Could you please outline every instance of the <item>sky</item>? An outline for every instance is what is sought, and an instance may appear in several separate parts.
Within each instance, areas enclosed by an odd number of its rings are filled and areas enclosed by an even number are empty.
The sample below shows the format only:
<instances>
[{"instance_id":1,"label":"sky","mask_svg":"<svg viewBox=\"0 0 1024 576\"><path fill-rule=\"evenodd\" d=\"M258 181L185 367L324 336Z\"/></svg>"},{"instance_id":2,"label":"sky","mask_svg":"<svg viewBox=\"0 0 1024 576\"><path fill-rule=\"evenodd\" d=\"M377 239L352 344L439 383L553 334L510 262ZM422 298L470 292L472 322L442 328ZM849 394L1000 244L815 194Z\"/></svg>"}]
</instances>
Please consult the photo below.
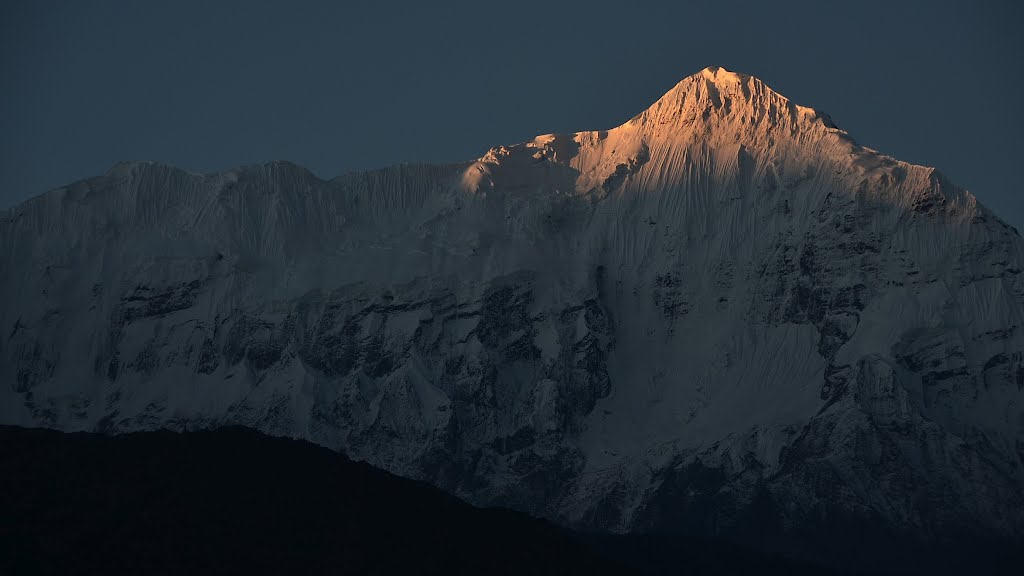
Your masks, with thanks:
<instances>
[{"instance_id":1,"label":"sky","mask_svg":"<svg viewBox=\"0 0 1024 576\"><path fill-rule=\"evenodd\" d=\"M474 159L493 146L523 141L543 133L613 128L647 107L681 79L711 64L756 76L795 102L823 110L860 143L906 161L937 167L1011 224L1024 232L1024 195L1020 174L1024 165L1024 35L1018 32L1024 10L1010 1L889 1L826 2L634 1L398 2L208 1L3 0L0 11L0 209L73 181L100 174L121 160L156 160L203 173L280 159L301 164L323 178L403 162L453 162Z\"/></svg>"}]
</instances>

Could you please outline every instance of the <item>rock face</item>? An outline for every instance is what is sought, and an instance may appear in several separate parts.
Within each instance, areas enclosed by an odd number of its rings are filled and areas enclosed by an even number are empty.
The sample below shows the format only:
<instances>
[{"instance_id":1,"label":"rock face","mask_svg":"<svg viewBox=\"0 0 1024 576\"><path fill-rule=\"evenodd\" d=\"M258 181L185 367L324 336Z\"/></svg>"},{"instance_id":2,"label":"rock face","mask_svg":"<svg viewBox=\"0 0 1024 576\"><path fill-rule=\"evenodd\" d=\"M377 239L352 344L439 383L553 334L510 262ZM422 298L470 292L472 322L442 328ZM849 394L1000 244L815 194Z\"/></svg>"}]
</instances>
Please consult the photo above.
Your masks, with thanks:
<instances>
[{"instance_id":1,"label":"rock face","mask_svg":"<svg viewBox=\"0 0 1024 576\"><path fill-rule=\"evenodd\" d=\"M0 221L0 419L3 423L113 432L235 424L314 441L404 476L428 480L475 503L510 506L575 526L605 530L729 532L762 508L784 530L840 515L936 537L961 530L1019 539L1024 527L1024 243L1019 234L932 168L911 165L863 148L818 111L794 104L755 78L711 67L685 79L641 115L612 130L536 137L532 142L493 149L476 162L444 166L401 166L322 181L298 166L281 162L204 176L153 163L119 164L104 175L49 192L8 211Z\"/></svg>"}]
</instances>

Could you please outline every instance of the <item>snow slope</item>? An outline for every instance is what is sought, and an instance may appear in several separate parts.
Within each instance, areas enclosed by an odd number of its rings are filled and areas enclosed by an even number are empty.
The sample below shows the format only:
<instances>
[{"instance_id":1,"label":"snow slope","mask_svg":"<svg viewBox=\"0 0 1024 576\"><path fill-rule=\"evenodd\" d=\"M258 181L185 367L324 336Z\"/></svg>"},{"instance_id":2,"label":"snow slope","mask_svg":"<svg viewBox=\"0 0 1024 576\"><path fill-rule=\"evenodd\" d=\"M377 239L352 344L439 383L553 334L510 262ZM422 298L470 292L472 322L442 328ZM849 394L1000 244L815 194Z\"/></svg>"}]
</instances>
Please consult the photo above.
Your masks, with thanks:
<instances>
[{"instance_id":1,"label":"snow slope","mask_svg":"<svg viewBox=\"0 0 1024 576\"><path fill-rule=\"evenodd\" d=\"M961 529L1019 538L1024 527L1024 243L1018 233L934 169L905 163L860 146L820 111L796 105L753 77L711 67L685 79L641 114L613 130L539 136L531 142L495 148L473 163L440 166L404 165L322 181L298 166L282 162L199 175L155 163L119 164L102 176L49 192L10 210L0 220L0 422L116 432L164 427L189 429L229 423L311 440L399 474L430 481L475 503L506 505L578 526L616 531L684 529L728 532L761 497L776 503L775 518L787 528L841 513L926 535Z\"/></svg>"}]
</instances>

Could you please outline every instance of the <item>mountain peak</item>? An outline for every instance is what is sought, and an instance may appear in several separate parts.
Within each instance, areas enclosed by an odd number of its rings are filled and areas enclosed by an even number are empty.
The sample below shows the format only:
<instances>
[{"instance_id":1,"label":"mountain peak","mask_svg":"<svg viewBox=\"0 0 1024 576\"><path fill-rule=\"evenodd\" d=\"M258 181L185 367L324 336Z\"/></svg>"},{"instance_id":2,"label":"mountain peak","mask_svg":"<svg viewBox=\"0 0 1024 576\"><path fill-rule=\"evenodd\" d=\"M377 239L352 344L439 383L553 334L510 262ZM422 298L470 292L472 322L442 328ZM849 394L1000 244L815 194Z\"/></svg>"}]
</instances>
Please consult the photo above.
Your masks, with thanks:
<instances>
[{"instance_id":1,"label":"mountain peak","mask_svg":"<svg viewBox=\"0 0 1024 576\"><path fill-rule=\"evenodd\" d=\"M720 130L725 128L731 131L739 130L747 136L752 131L767 129L780 129L791 134L820 134L838 130L827 114L812 108L796 104L756 77L717 66L710 66L680 81L646 110L626 123L633 126L648 126L663 134L682 126L701 131L705 129Z\"/></svg>"},{"instance_id":2,"label":"mountain peak","mask_svg":"<svg viewBox=\"0 0 1024 576\"><path fill-rule=\"evenodd\" d=\"M693 76L700 76L711 81L716 83L721 82L733 83L746 81L752 78L756 81L761 81L749 75L728 70L719 66L710 66L703 69Z\"/></svg>"},{"instance_id":3,"label":"mountain peak","mask_svg":"<svg viewBox=\"0 0 1024 576\"><path fill-rule=\"evenodd\" d=\"M802 151L826 142L842 164L855 142L833 124L828 115L809 107L797 105L756 77L711 65L683 79L645 110L620 126L607 130L558 135L544 135L520 144L494 148L466 169L460 180L464 189L479 190L512 185L532 170L546 170L546 159L576 172L562 174L567 179L556 188L600 189L605 190L622 182L626 176L637 172L653 158L660 174L670 179L685 172L687 163L713 149L735 155L736 145L741 144L746 155L764 160L778 157L783 150L796 158L808 158Z\"/></svg>"}]
</instances>

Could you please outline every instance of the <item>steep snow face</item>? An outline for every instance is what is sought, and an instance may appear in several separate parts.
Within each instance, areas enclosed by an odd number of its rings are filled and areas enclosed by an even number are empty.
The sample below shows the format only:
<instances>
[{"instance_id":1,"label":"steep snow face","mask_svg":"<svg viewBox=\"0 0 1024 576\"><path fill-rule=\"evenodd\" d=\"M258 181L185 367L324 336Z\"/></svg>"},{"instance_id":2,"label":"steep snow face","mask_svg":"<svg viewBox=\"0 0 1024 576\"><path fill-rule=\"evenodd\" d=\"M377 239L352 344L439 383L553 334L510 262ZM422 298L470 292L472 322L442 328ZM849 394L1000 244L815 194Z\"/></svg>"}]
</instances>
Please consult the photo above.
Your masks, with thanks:
<instances>
[{"instance_id":1,"label":"steep snow face","mask_svg":"<svg viewBox=\"0 0 1024 576\"><path fill-rule=\"evenodd\" d=\"M445 166L402 166L323 181L297 166L279 162L202 176L147 162L117 165L105 175L45 194L11 210L0 221L0 328L0 419L5 423L113 431L239 424L318 442L402 475L425 479L477 503L508 505L576 525L612 530L729 530L758 499L771 498L783 527L840 513L934 534L964 528L1014 535L1024 529L1024 243L1018 233L933 169L904 163L860 146L819 111L796 105L750 76L711 67L682 81L643 113L613 130L539 136L531 142L493 149L473 163Z\"/></svg>"}]
</instances>

